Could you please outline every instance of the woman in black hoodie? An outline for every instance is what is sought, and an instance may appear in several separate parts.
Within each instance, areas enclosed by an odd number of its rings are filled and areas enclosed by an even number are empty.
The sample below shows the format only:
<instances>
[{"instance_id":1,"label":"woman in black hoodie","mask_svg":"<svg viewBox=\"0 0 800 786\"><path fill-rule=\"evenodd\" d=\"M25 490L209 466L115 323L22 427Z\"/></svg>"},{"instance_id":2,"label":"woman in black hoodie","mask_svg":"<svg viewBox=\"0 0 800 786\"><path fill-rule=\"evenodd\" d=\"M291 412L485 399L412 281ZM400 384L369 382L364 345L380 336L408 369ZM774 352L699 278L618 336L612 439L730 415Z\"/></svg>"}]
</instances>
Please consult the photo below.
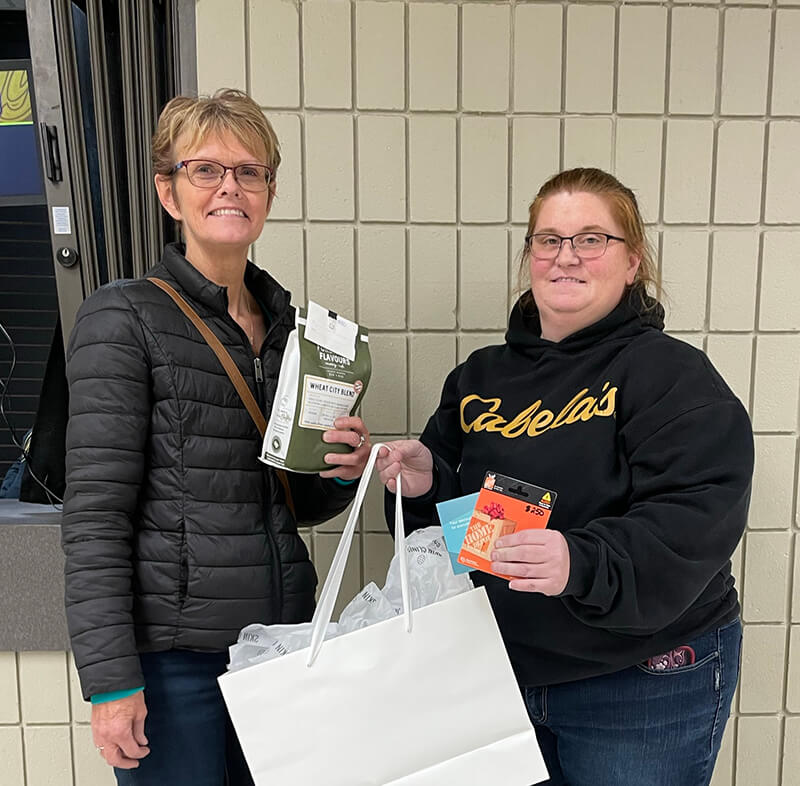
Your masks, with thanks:
<instances>
[{"instance_id":1,"label":"woman in black hoodie","mask_svg":"<svg viewBox=\"0 0 800 786\"><path fill-rule=\"evenodd\" d=\"M390 492L402 471L407 529L428 525L435 518L435 502L477 492L488 470L553 490L559 494L547 529L521 531L496 541L492 569L515 578L510 581L475 571L472 579L487 590L555 786L700 786L709 783L738 677L741 637L738 599L730 569L731 556L746 526L753 464L752 431L746 411L702 352L662 333L664 312L658 301L657 271L634 194L610 175L597 169L574 169L557 174L543 185L531 206L523 263L530 271L530 286L512 310L505 344L479 349L447 376L440 404L419 439L392 442L377 465Z\"/></svg>"}]
</instances>

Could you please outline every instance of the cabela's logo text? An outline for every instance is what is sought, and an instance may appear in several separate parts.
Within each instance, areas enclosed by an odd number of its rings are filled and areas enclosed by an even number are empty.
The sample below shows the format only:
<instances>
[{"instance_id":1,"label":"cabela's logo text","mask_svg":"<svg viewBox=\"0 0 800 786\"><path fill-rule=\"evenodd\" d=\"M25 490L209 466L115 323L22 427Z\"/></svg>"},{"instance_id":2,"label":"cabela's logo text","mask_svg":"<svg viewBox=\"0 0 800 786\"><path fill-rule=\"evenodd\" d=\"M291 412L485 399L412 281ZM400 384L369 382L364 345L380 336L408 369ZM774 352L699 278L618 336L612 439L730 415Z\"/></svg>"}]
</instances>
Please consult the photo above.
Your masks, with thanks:
<instances>
[{"instance_id":1,"label":"cabela's logo text","mask_svg":"<svg viewBox=\"0 0 800 786\"><path fill-rule=\"evenodd\" d=\"M590 389L584 388L579 392L556 414L553 410L542 408L542 399L536 401L509 420L498 412L502 404L502 398L486 398L473 394L463 397L460 408L462 430L466 433L484 431L498 433L507 438L512 439L526 434L530 437L535 437L547 431L580 421L585 422L596 416L609 418L615 414L617 387L610 387L610 382L606 381L602 388L603 395L599 397L588 395Z\"/></svg>"}]
</instances>

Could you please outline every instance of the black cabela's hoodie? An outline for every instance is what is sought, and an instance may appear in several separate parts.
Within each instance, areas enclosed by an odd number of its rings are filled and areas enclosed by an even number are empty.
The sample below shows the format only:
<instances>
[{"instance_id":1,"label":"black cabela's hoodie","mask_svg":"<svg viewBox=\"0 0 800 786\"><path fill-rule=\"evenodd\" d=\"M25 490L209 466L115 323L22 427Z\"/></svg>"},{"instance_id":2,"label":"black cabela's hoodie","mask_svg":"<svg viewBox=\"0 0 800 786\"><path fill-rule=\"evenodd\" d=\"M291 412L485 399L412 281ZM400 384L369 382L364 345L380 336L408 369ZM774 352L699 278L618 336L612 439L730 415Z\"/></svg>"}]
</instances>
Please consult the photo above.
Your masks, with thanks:
<instances>
[{"instance_id":1,"label":"black cabela's hoodie","mask_svg":"<svg viewBox=\"0 0 800 786\"><path fill-rule=\"evenodd\" d=\"M634 297L626 297L609 316L557 343L541 339L538 313L514 306L504 345L479 349L447 376L440 404L421 436L435 458L435 484L426 496L404 501L408 531L436 522L434 502L478 491L487 469L557 491L558 497L549 525L565 534L571 561L568 585L559 598L509 590L507 581L477 571L470 574L476 584L485 586L520 683L524 685L550 684L613 672L671 649L733 619L740 610L729 561L746 525L753 465L752 430L746 411L702 351L663 333L663 308L652 301L649 309L634 307ZM392 521L392 495L387 495L388 521Z\"/></svg>"}]
</instances>

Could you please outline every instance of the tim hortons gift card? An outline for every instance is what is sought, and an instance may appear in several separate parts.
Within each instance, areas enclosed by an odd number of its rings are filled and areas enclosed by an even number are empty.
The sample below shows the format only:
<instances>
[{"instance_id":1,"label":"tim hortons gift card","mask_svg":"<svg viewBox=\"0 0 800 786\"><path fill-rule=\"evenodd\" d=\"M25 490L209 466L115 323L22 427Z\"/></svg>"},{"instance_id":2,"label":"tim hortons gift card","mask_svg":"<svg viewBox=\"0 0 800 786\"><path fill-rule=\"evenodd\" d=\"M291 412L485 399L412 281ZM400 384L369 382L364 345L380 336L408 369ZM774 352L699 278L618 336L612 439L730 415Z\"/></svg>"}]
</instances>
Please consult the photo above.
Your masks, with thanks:
<instances>
[{"instance_id":1,"label":"tim hortons gift card","mask_svg":"<svg viewBox=\"0 0 800 786\"><path fill-rule=\"evenodd\" d=\"M546 527L557 496L556 492L493 472L487 472L468 526L458 558L458 563L504 578L510 577L494 573L491 569L491 553L498 538L521 530Z\"/></svg>"}]
</instances>

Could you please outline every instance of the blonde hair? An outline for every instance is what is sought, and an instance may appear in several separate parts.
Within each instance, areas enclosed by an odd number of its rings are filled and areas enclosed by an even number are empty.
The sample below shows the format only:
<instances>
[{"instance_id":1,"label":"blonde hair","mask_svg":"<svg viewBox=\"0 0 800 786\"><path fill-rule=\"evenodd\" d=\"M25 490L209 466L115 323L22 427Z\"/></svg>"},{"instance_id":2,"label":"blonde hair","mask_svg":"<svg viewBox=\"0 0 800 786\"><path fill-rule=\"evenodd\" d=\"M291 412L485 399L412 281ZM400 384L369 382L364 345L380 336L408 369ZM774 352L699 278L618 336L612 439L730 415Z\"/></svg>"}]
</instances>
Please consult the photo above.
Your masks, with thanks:
<instances>
[{"instance_id":1,"label":"blonde hair","mask_svg":"<svg viewBox=\"0 0 800 786\"><path fill-rule=\"evenodd\" d=\"M633 284L627 290L641 297L641 306L650 305L649 294L659 300L663 297L662 285L655 254L648 240L644 223L633 191L618 181L613 175L596 168L575 168L560 172L546 181L540 188L529 208L528 236L532 234L545 199L557 193L587 192L605 199L614 218L620 226L628 248L641 258ZM520 290L522 285L529 249L527 243L520 262ZM522 299L527 300L526 295L532 296L529 289Z\"/></svg>"},{"instance_id":2,"label":"blonde hair","mask_svg":"<svg viewBox=\"0 0 800 786\"><path fill-rule=\"evenodd\" d=\"M155 174L168 175L173 171L175 164L175 144L179 137L183 137L188 148L193 149L210 136L230 133L246 148L256 156L263 149L266 164L273 172L269 189L274 190L274 176L280 164L281 158L278 140L274 130L256 102L245 93L234 89L220 89L211 96L198 97L178 96L170 100L162 110L152 142L152 166Z\"/></svg>"}]
</instances>

